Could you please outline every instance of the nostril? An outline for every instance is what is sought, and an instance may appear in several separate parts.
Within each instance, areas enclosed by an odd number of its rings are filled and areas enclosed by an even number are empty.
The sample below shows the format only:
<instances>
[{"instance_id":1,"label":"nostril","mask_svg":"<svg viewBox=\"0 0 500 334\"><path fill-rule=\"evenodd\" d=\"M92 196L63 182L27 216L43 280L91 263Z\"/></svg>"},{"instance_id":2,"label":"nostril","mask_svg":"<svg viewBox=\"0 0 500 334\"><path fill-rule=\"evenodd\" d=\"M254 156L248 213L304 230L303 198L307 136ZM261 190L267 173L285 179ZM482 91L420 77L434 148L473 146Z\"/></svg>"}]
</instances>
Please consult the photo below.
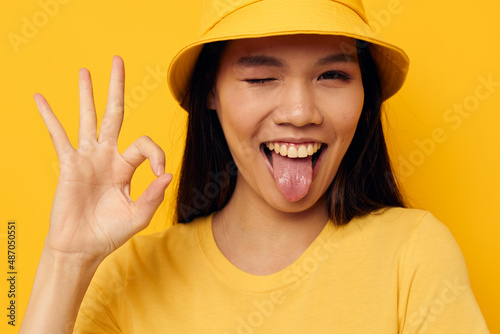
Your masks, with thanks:
<instances>
[{"instance_id":1,"label":"nostril","mask_svg":"<svg viewBox=\"0 0 500 334\"><path fill-rule=\"evenodd\" d=\"M311 125L318 125L323 123L324 118L322 114L318 110L314 109L308 109L310 110L302 109L296 109L292 111L288 110L284 110L276 115L274 119L275 124L280 124L278 125L287 124L293 125L299 127Z\"/></svg>"}]
</instances>

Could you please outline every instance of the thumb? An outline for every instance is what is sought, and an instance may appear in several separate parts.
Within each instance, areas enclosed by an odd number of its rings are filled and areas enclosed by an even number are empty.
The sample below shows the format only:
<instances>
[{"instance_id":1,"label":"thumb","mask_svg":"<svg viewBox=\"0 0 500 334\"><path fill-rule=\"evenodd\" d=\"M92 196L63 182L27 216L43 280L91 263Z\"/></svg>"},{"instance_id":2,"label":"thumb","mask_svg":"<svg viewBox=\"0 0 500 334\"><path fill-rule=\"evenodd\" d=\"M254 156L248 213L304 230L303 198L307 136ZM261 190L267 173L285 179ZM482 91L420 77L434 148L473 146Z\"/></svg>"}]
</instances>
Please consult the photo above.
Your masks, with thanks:
<instances>
[{"instance_id":1,"label":"thumb","mask_svg":"<svg viewBox=\"0 0 500 334\"><path fill-rule=\"evenodd\" d=\"M134 208L134 217L135 215L134 223L139 231L143 229L148 225L154 214L163 200L165 191L168 186L173 178L171 174L167 173L160 176L154 180L140 196L135 203Z\"/></svg>"}]
</instances>

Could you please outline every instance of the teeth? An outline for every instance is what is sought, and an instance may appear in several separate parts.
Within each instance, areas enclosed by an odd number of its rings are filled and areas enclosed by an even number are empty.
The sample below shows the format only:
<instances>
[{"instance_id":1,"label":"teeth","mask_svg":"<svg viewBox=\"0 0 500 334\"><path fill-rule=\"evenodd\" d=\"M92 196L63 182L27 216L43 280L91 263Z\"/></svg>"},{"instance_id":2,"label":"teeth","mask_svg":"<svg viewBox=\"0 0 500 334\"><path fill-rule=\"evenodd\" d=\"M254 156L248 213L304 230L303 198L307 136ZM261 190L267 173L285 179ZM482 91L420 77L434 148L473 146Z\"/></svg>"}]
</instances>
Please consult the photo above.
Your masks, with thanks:
<instances>
[{"instance_id":1,"label":"teeth","mask_svg":"<svg viewBox=\"0 0 500 334\"><path fill-rule=\"evenodd\" d=\"M286 146L284 145L282 145L280 149L280 155L285 156L287 156L288 151Z\"/></svg>"},{"instance_id":2,"label":"teeth","mask_svg":"<svg viewBox=\"0 0 500 334\"><path fill-rule=\"evenodd\" d=\"M275 143L271 142L267 142L266 145L269 150L274 150L278 154L283 156L287 156L290 158L304 158L312 155L318 151L321 147L322 143L317 143L311 144L313 143L298 145L291 145L287 147L285 144Z\"/></svg>"},{"instance_id":3,"label":"teeth","mask_svg":"<svg viewBox=\"0 0 500 334\"><path fill-rule=\"evenodd\" d=\"M307 148L307 154L309 155L313 155L315 151L316 143L314 147L312 144L309 144Z\"/></svg>"},{"instance_id":4,"label":"teeth","mask_svg":"<svg viewBox=\"0 0 500 334\"><path fill-rule=\"evenodd\" d=\"M297 149L293 146L291 146L288 151L288 157L291 158L296 158L298 157L298 153Z\"/></svg>"},{"instance_id":5,"label":"teeth","mask_svg":"<svg viewBox=\"0 0 500 334\"><path fill-rule=\"evenodd\" d=\"M300 158L304 158L308 156L308 150L305 145L301 145L299 148L298 153L298 157Z\"/></svg>"}]
</instances>

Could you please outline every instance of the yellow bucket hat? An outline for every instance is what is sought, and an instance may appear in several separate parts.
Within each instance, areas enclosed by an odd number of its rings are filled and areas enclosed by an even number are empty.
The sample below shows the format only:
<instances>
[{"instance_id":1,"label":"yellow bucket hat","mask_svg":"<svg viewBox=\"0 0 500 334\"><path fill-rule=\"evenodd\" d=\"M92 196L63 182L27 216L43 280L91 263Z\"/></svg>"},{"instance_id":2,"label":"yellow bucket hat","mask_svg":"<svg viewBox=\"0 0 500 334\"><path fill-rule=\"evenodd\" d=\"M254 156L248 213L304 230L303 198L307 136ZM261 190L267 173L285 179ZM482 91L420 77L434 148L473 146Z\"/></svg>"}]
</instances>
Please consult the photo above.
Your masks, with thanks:
<instances>
[{"instance_id":1,"label":"yellow bucket hat","mask_svg":"<svg viewBox=\"0 0 500 334\"><path fill-rule=\"evenodd\" d=\"M405 80L409 65L409 59L403 50L379 38L369 24L363 7L362 0L204 0L199 37L193 42L184 47L174 58L170 65L168 73L168 81L169 87L174 97L184 109L188 111L189 101L185 98L190 80L198 57L204 44L212 42L248 38L253 38L282 35L305 34L340 35L369 42L369 48L377 66L381 80L383 100L385 100L395 94L401 87Z\"/></svg>"}]
</instances>

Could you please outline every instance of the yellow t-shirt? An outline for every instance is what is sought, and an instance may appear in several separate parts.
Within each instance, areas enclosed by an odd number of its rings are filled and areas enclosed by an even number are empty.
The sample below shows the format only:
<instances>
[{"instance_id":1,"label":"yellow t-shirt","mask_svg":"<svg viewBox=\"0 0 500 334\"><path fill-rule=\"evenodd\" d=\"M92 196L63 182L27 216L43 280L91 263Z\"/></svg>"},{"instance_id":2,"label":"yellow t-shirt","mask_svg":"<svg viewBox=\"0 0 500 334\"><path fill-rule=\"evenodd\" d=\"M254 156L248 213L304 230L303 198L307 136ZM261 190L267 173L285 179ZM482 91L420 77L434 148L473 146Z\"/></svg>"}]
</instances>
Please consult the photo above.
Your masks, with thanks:
<instances>
[{"instance_id":1,"label":"yellow t-shirt","mask_svg":"<svg viewBox=\"0 0 500 334\"><path fill-rule=\"evenodd\" d=\"M211 230L211 217L200 218L189 224L176 225L159 234L135 237L105 260L99 268L84 299L75 328L75 333L186 333L221 334L280 333L409 333L489 333L471 289L464 259L456 242L448 229L428 212L410 209L393 208L354 219L347 226L337 227L330 221L317 238L294 263L284 270L268 276L255 276L242 271L231 264L218 249Z\"/></svg>"}]
</instances>

